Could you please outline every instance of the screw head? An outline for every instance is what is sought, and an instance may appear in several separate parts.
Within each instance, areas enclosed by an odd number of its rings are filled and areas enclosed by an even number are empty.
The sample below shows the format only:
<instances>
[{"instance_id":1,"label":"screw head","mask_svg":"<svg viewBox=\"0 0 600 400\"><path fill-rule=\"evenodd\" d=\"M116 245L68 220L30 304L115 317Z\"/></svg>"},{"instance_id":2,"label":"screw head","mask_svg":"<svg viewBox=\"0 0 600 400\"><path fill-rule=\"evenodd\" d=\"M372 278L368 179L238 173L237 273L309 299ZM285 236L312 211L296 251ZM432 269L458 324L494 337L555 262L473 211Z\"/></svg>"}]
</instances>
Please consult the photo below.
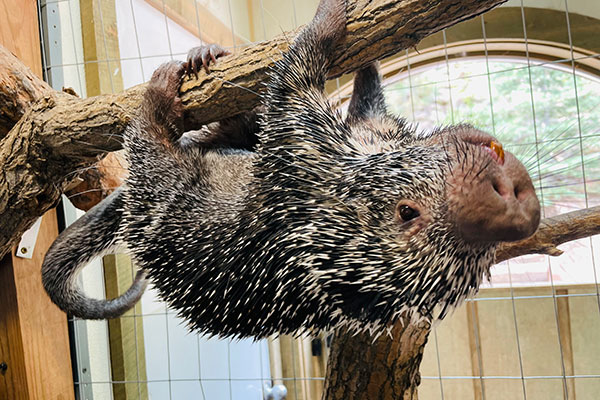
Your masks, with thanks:
<instances>
[{"instance_id":1,"label":"screw head","mask_svg":"<svg viewBox=\"0 0 600 400\"><path fill-rule=\"evenodd\" d=\"M26 254L28 251L29 250L25 247L22 247L20 250L20 251L22 254Z\"/></svg>"}]
</instances>

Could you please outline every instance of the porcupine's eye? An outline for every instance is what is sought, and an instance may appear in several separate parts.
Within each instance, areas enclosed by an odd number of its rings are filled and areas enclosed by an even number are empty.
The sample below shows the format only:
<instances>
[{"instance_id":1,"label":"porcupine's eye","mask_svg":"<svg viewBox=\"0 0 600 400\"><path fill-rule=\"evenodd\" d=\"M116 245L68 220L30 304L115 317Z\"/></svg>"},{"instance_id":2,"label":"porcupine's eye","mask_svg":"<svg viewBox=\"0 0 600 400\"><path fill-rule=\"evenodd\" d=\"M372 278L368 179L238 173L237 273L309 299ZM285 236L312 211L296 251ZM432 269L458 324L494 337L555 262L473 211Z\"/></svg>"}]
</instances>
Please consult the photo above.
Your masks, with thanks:
<instances>
[{"instance_id":1,"label":"porcupine's eye","mask_svg":"<svg viewBox=\"0 0 600 400\"><path fill-rule=\"evenodd\" d=\"M407 222L415 218L419 217L420 214L418 210L409 206L410 205L403 204L399 204L397 207L397 214L400 219L405 222Z\"/></svg>"}]
</instances>

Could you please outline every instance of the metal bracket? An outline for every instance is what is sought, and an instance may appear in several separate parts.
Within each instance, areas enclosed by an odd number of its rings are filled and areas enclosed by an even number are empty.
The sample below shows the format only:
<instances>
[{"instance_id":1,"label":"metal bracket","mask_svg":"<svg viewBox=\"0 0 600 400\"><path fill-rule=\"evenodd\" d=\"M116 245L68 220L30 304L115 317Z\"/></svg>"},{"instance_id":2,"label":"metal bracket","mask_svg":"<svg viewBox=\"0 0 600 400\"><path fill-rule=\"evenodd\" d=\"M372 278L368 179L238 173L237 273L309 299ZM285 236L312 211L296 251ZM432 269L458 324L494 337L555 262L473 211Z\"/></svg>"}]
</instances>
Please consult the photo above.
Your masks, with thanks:
<instances>
[{"instance_id":1,"label":"metal bracket","mask_svg":"<svg viewBox=\"0 0 600 400\"><path fill-rule=\"evenodd\" d=\"M16 251L16 256L22 258L30 259L32 258L38 234L42 219L41 217L23 234Z\"/></svg>"},{"instance_id":2,"label":"metal bracket","mask_svg":"<svg viewBox=\"0 0 600 400\"><path fill-rule=\"evenodd\" d=\"M287 397L287 389L284 385L280 384L275 385L271 387L265 381L263 384L263 400L285 400Z\"/></svg>"}]
</instances>

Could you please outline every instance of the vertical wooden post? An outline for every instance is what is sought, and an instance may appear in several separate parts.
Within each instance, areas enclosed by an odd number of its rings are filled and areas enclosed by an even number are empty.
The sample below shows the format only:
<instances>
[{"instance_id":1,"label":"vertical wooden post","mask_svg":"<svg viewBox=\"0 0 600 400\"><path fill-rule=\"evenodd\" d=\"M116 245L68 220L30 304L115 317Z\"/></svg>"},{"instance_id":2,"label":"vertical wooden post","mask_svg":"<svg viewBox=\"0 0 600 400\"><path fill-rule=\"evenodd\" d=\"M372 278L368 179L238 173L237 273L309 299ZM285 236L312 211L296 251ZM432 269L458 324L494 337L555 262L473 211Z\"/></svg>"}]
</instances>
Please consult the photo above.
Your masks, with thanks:
<instances>
[{"instance_id":1,"label":"vertical wooden post","mask_svg":"<svg viewBox=\"0 0 600 400\"><path fill-rule=\"evenodd\" d=\"M575 372L574 363L572 339L571 326L571 319L569 303L569 298L565 296L569 293L567 289L558 289L555 294L563 296L556 298L557 305L557 322L560 334L559 338L561 346L564 374L567 376L573 376ZM570 379L566 378L566 387L568 399L572 400L576 400L575 383L574 379Z\"/></svg>"},{"instance_id":2,"label":"vertical wooden post","mask_svg":"<svg viewBox=\"0 0 600 400\"><path fill-rule=\"evenodd\" d=\"M80 0L80 6L86 75L87 95L91 96L122 91L124 89L119 59L120 54L115 4L115 0ZM113 383L113 397L120 399L130 399L147 398L148 394L143 333L142 318L134 317L132 309L121 318L108 320L112 379L118 382L136 382L134 383ZM131 258L121 254L105 256L103 261L106 292L107 298L114 298L130 287L133 281ZM134 309L136 314L142 314L141 306L139 303Z\"/></svg>"},{"instance_id":3,"label":"vertical wooden post","mask_svg":"<svg viewBox=\"0 0 600 400\"><path fill-rule=\"evenodd\" d=\"M316 338L307 341L310 345L309 357L311 366L311 377L324 377L326 374L327 359L328 353L326 343L325 334ZM323 396L323 391L324 385L321 381L315 380L311 380L311 395L313 399L321 399ZM312 349L313 343L316 345L320 344L321 350L320 355L313 354Z\"/></svg>"},{"instance_id":4,"label":"vertical wooden post","mask_svg":"<svg viewBox=\"0 0 600 400\"><path fill-rule=\"evenodd\" d=\"M43 217L32 259L19 258L13 255L7 255L0 265L0 357L7 365L6 371L0 377L0 399L74 399L74 394L66 315L51 302L42 287L40 270L44 255L58 233L55 210L51 210Z\"/></svg>"},{"instance_id":5,"label":"vertical wooden post","mask_svg":"<svg viewBox=\"0 0 600 400\"><path fill-rule=\"evenodd\" d=\"M115 399L144 399L148 397L148 393L143 328L142 318L138 316L143 312L139 302L134 308L125 313L122 317L109 320L110 349L112 378L115 381L132 382L136 383L113 384L113 392ZM107 298L114 298L128 289L133 282L131 257L121 254L104 256L105 280L106 294Z\"/></svg>"},{"instance_id":6,"label":"vertical wooden post","mask_svg":"<svg viewBox=\"0 0 600 400\"><path fill-rule=\"evenodd\" d=\"M471 358L471 369L473 377L484 376L483 367L480 363L479 356L481 352L481 341L479 331L479 315L477 301L470 301L465 304L468 324L467 328L468 332L469 343ZM474 378L473 383L474 400L482 400L484 391L484 383L482 379L478 380Z\"/></svg>"},{"instance_id":7,"label":"vertical wooden post","mask_svg":"<svg viewBox=\"0 0 600 400\"><path fill-rule=\"evenodd\" d=\"M23 399L74 399L74 394L66 315L51 303L42 286L40 270L44 255L58 233L55 209L51 210L43 217L32 259L16 258L13 253L6 255L0 263L0 363L4 362L7 368L0 373L0 399L18 400ZM40 77L42 73L37 6L36 0L1 0L0 5L0 43L11 51Z\"/></svg>"},{"instance_id":8,"label":"vertical wooden post","mask_svg":"<svg viewBox=\"0 0 600 400\"><path fill-rule=\"evenodd\" d=\"M93 0L80 0L80 8L86 77L87 96L94 96L109 93L116 93L123 90L123 84L120 65L120 56L116 15L114 0L109 1Z\"/></svg>"},{"instance_id":9,"label":"vertical wooden post","mask_svg":"<svg viewBox=\"0 0 600 400\"><path fill-rule=\"evenodd\" d=\"M294 337L290 335L281 335L279 338L280 349L282 358L281 360L282 372L282 378L293 378L290 380L285 380L284 383L288 390L287 400L304 400L305 398L302 383L302 381L297 379L301 377L301 369L298 358L300 355L298 354L296 342Z\"/></svg>"}]
</instances>

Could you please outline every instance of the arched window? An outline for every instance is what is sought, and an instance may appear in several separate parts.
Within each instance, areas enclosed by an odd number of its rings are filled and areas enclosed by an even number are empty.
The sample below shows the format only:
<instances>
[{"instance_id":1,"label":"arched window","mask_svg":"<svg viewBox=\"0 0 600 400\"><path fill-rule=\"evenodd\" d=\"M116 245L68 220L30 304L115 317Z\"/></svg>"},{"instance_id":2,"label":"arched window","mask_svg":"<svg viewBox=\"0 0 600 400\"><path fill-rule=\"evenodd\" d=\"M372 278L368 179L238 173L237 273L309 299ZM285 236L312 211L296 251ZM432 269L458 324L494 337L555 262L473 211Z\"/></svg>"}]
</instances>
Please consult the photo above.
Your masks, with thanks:
<instances>
[{"instance_id":1,"label":"arched window","mask_svg":"<svg viewBox=\"0 0 600 400\"><path fill-rule=\"evenodd\" d=\"M588 32L600 30L600 11L600 7L587 2L568 2L570 13L566 8L567 2L540 2L535 5L556 8L503 7L425 39L418 47L381 63L389 110L419 124L422 130L451 123L470 123L493 134L528 167L542 203L544 218L600 204L600 40ZM491 284L484 285L478 296L436 326L424 353L420 371L422 379L418 396L429 399L450 398L592 398L597 395L599 371L597 340L599 329L600 240L597 236L568 243L559 247L565 253L559 257L530 255L493 266ZM343 98L351 93L350 81L341 80L338 94Z\"/></svg>"},{"instance_id":2,"label":"arched window","mask_svg":"<svg viewBox=\"0 0 600 400\"><path fill-rule=\"evenodd\" d=\"M543 217L549 217L600 204L600 56L600 40L589 37L586 32L600 27L600 20L561 9L522 7L501 7L472 20L467 21L425 39L418 46L381 62L388 110L413 122L423 131L442 125L469 123L494 135L525 164L532 177L543 208ZM492 268L493 287L510 285L598 284L600 277L600 238L587 238L559 246L567 253L560 258L534 255L511 260L516 266L510 270L506 262ZM334 98L348 99L352 91L352 79L345 76L332 90Z\"/></svg>"},{"instance_id":3,"label":"arched window","mask_svg":"<svg viewBox=\"0 0 600 400\"><path fill-rule=\"evenodd\" d=\"M466 122L493 134L526 165L533 178L546 218L600 203L600 115L598 111L600 104L600 79L589 72L571 69L561 63L512 57L483 57L475 56L428 64L398 73L387 79L385 91L389 110L417 123L421 129L428 130L435 126ZM566 252L565 256L548 260L543 256L527 256L515 261L519 266L512 270L512 284L538 284L593 283L597 283L595 259L591 256L590 239L585 239L561 246ZM507 265L501 265L492 270L494 286L509 283Z\"/></svg>"}]
</instances>

